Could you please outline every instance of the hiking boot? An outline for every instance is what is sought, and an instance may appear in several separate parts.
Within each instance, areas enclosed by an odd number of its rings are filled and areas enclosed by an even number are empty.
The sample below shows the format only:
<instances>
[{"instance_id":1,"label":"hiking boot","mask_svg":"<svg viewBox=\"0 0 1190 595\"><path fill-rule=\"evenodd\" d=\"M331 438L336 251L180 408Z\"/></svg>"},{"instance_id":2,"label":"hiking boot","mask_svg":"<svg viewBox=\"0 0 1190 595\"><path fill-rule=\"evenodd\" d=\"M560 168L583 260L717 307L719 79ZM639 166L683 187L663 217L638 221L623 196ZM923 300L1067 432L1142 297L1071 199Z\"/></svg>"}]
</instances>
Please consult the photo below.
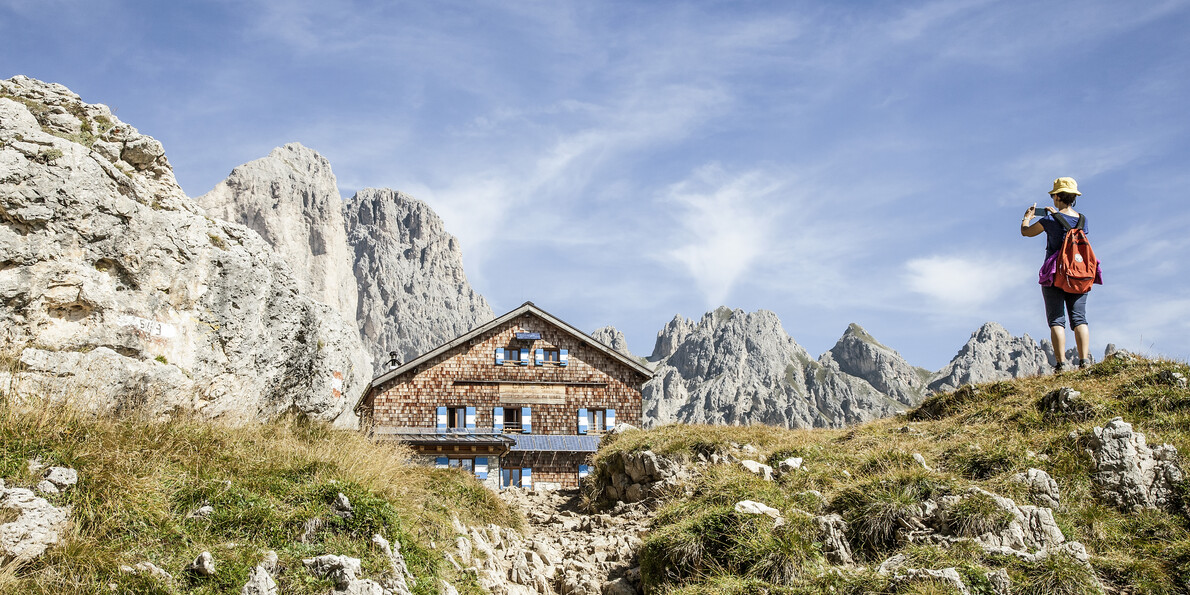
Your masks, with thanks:
<instances>
[{"instance_id":1,"label":"hiking boot","mask_svg":"<svg viewBox=\"0 0 1190 595\"><path fill-rule=\"evenodd\" d=\"M1079 366L1078 366L1080 370L1086 369L1090 367L1094 363L1092 356L1084 359L1080 359Z\"/></svg>"},{"instance_id":2,"label":"hiking boot","mask_svg":"<svg viewBox=\"0 0 1190 595\"><path fill-rule=\"evenodd\" d=\"M1068 364L1064 361L1061 361L1054 365L1053 372L1054 374L1058 374L1067 371L1069 368Z\"/></svg>"}]
</instances>

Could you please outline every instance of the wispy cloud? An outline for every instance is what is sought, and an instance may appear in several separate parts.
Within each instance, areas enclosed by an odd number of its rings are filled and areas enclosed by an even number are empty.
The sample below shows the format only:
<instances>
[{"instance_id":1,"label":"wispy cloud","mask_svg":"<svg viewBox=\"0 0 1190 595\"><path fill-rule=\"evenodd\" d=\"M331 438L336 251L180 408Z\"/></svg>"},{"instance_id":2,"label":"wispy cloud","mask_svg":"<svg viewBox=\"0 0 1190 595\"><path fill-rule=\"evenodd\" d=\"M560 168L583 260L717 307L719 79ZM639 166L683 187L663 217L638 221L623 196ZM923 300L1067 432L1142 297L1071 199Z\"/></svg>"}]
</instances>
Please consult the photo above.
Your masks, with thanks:
<instances>
[{"instance_id":1,"label":"wispy cloud","mask_svg":"<svg viewBox=\"0 0 1190 595\"><path fill-rule=\"evenodd\" d=\"M772 239L774 222L779 214L773 199L782 189L782 183L755 170L734 176L716 165L707 165L699 169L688 179L673 185L669 190L667 199L678 209L675 215L679 228L677 234L678 246L668 251L667 256L680 265L689 273L704 296L708 307L724 305L734 285L760 259L774 247Z\"/></svg>"},{"instance_id":2,"label":"wispy cloud","mask_svg":"<svg viewBox=\"0 0 1190 595\"><path fill-rule=\"evenodd\" d=\"M1022 284L1022 280L1028 278L1028 267L1019 263L1000 260L990 257L982 258L978 256L959 257L955 256L933 256L911 260L906 263L904 279L909 290L932 299L943 306L957 311L994 302L1009 290Z\"/></svg>"}]
</instances>

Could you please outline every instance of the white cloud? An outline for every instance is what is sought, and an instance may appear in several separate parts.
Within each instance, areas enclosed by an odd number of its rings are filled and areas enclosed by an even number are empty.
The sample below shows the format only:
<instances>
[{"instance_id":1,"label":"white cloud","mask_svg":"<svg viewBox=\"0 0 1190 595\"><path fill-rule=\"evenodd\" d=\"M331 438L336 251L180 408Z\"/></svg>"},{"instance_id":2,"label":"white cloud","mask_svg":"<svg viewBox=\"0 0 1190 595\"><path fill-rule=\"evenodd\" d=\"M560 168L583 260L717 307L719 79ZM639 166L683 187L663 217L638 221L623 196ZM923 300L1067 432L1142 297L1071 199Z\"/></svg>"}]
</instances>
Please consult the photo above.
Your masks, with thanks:
<instances>
[{"instance_id":1,"label":"white cloud","mask_svg":"<svg viewBox=\"0 0 1190 595\"><path fill-rule=\"evenodd\" d=\"M983 305L995 301L1007 291L1022 284L1023 280L1028 279L1028 267L1021 264L975 255L967 257L947 256L934 256L912 260L906 263L905 280L910 291L924 295L952 308L966 308Z\"/></svg>"},{"instance_id":2,"label":"white cloud","mask_svg":"<svg viewBox=\"0 0 1190 595\"><path fill-rule=\"evenodd\" d=\"M670 187L668 199L678 206L678 246L668 251L667 256L685 268L705 297L708 308L723 305L736 282L762 257L774 248L771 238L776 214L771 198L783 188L781 183L757 171L731 176L716 164L698 169L692 177Z\"/></svg>"}]
</instances>

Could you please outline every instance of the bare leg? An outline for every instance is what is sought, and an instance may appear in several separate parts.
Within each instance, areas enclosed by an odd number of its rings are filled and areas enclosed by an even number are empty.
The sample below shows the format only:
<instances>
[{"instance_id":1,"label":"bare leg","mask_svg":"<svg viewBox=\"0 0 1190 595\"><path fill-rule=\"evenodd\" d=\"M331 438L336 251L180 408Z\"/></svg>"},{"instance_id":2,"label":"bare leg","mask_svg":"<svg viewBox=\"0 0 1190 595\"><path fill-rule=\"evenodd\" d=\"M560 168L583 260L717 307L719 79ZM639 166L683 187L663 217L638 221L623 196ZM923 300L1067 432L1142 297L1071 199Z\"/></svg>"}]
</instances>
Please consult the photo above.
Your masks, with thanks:
<instances>
[{"instance_id":1,"label":"bare leg","mask_svg":"<svg viewBox=\"0 0 1190 595\"><path fill-rule=\"evenodd\" d=\"M1065 353L1065 326L1051 326L1051 342L1053 346L1055 355L1055 361L1060 364L1064 361ZM1085 328L1086 324L1081 326Z\"/></svg>"},{"instance_id":2,"label":"bare leg","mask_svg":"<svg viewBox=\"0 0 1190 595\"><path fill-rule=\"evenodd\" d=\"M1073 328L1077 349L1079 356L1080 363L1088 361L1090 357L1089 350L1089 327L1086 323Z\"/></svg>"}]
</instances>

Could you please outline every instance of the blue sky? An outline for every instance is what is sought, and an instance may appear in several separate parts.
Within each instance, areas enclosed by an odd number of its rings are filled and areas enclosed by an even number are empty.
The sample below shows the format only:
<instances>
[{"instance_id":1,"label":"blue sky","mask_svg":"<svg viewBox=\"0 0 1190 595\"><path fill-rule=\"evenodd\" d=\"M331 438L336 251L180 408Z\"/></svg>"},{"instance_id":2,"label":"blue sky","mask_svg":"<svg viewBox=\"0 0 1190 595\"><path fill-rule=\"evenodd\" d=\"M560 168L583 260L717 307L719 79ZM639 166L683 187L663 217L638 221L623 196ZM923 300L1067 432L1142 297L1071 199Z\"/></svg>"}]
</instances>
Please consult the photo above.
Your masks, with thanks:
<instances>
[{"instance_id":1,"label":"blue sky","mask_svg":"<svg viewBox=\"0 0 1190 595\"><path fill-rule=\"evenodd\" d=\"M918 365L940 369L981 323L991 320L1040 340L1048 335L1035 274L1043 255L1043 238L1020 238L1016 225L1028 204L1044 204L1053 178L1075 176L1107 282L1088 298L1094 353L1106 343L1183 360L1190 356L1190 115L1190 1L1141 2L552 2L120 1L0 0L0 77L22 74L64 84L90 102L107 103L121 119L162 141L183 187L192 197L206 192L237 166L287 142L298 141L328 157L346 197L363 187L392 187L427 201L461 240L469 279L499 314L529 300L586 330L611 323L624 331L634 352L649 354L657 331L676 313L695 318L718 305L776 311L791 335L815 355L828 349L853 321Z\"/></svg>"}]
</instances>

